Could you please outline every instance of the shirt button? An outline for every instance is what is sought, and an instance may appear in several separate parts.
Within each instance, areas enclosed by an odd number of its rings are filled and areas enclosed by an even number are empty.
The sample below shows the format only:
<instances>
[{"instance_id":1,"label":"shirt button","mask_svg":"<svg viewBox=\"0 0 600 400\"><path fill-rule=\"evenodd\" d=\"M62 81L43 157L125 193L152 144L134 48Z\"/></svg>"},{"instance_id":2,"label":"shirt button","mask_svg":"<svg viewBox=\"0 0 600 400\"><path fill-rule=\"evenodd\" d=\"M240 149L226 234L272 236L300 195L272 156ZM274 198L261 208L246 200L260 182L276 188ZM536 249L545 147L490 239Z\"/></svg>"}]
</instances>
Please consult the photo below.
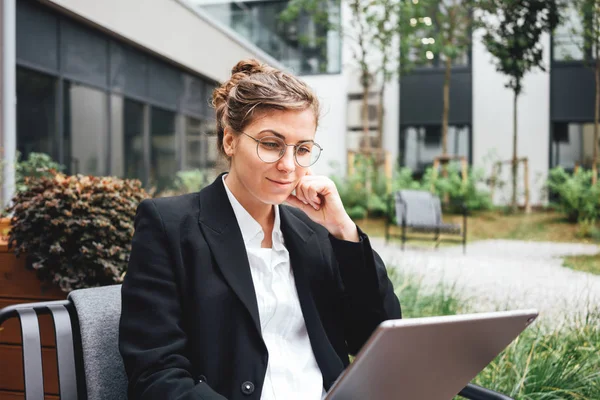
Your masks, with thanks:
<instances>
[{"instance_id":1,"label":"shirt button","mask_svg":"<svg viewBox=\"0 0 600 400\"><path fill-rule=\"evenodd\" d=\"M243 383L241 387L241 390L244 395L250 395L254 392L255 388L254 384L252 382L248 381L247 381Z\"/></svg>"}]
</instances>

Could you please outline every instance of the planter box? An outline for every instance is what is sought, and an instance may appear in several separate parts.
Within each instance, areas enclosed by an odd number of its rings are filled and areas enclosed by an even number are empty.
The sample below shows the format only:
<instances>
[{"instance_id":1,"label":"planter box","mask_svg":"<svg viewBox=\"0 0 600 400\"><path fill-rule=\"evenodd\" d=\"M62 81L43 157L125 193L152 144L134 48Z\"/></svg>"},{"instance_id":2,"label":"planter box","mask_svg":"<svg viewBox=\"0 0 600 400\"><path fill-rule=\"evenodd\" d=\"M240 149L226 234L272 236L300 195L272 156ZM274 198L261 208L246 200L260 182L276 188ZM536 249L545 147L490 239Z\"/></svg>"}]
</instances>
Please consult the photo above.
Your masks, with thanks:
<instances>
[{"instance_id":1,"label":"planter box","mask_svg":"<svg viewBox=\"0 0 600 400\"><path fill-rule=\"evenodd\" d=\"M0 308L19 303L35 302L66 299L67 294L55 286L39 281L35 271L28 269L25 264L25 256L17 258L12 251L8 251L7 235L10 225L10 219L0 219ZM23 389L21 336L19 320L15 318L4 323L0 329L0 393L0 400L7 400L24 399ZM58 386L54 331L50 315L45 315L40 318L40 325L46 398L58 398Z\"/></svg>"}]
</instances>

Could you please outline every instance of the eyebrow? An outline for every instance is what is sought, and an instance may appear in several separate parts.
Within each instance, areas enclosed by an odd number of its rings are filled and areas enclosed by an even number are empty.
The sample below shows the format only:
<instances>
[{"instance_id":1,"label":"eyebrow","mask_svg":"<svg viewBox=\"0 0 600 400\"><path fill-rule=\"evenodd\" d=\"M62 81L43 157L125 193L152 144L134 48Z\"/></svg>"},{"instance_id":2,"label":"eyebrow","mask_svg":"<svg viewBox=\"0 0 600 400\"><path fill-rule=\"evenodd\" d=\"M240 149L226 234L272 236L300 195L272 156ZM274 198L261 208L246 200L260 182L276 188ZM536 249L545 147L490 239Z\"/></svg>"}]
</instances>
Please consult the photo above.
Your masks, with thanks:
<instances>
[{"instance_id":1,"label":"eyebrow","mask_svg":"<svg viewBox=\"0 0 600 400\"><path fill-rule=\"evenodd\" d=\"M286 137L282 134L270 129L264 129L259 132L259 135L265 133L270 133L284 140L285 142ZM314 143L314 140L312 139L303 139L305 140L300 140L295 143L301 143L310 142Z\"/></svg>"}]
</instances>

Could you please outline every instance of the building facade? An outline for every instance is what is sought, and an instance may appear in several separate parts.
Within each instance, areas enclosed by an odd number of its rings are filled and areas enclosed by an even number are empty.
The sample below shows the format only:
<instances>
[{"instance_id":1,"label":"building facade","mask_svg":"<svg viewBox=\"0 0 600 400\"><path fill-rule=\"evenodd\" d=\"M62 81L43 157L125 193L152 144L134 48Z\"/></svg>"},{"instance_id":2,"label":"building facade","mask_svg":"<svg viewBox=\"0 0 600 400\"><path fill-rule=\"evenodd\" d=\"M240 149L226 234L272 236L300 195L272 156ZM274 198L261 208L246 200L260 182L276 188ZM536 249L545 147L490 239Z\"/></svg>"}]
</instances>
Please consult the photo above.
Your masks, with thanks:
<instances>
[{"instance_id":1,"label":"building facade","mask_svg":"<svg viewBox=\"0 0 600 400\"><path fill-rule=\"evenodd\" d=\"M147 187L166 188L178 170L212 167L217 159L214 115L209 103L212 91L217 83L227 78L232 66L242 58L253 57L280 66L278 62L254 45L184 2L173 0L156 0L146 7L140 2L113 0L90 2L85 0L21 1L8 0L2 3L3 31L2 44L3 88L14 82L14 92L3 91L2 144L4 155L4 199L10 198L14 177L10 164L18 152L23 158L33 151L46 153L66 167L68 173L117 176L140 179ZM17 101L9 108L11 97ZM11 25L13 34L5 33Z\"/></svg>"},{"instance_id":2,"label":"building facade","mask_svg":"<svg viewBox=\"0 0 600 400\"><path fill-rule=\"evenodd\" d=\"M254 57L302 76L321 99L322 113L316 139L324 150L313 171L320 174L345 173L348 153L359 149L362 138L362 93L350 43L335 30L324 30L304 15L292 23L279 19L289 0L155 0L145 8L139 0L90 2L86 0L3 1L2 62L3 87L1 125L5 161L13 160L17 150L25 156L32 151L45 152L67 167L69 173L108 174L141 179L147 185L166 186L178 170L211 167L216 161L214 123L208 103L212 87L228 77L231 66L244 57ZM594 77L590 64L591 55L581 51L571 33L573 25L581 24L573 11L564 26L543 37L545 71L537 70L525 76L519 103L518 126L518 156L528 158L532 204L545 203L544 182L550 168L560 165L571 171L578 165L588 166L593 153ZM474 31L471 49L453 64L451 80L448 149L451 155L462 156L489 176L494 162L512 159L513 93L504 86L507 78L497 72L493 60L481 41L482 31ZM385 85L383 136L378 143L392 159L420 174L441 152L443 67L435 61ZM328 0L323 7L332 23L349 24L350 9ZM496 191L495 200L498 205L510 201L509 184ZM9 161L4 172L4 193L10 193L12 174ZM509 180L509 168L503 168L500 179ZM12 92L18 102L11 102Z\"/></svg>"}]
</instances>

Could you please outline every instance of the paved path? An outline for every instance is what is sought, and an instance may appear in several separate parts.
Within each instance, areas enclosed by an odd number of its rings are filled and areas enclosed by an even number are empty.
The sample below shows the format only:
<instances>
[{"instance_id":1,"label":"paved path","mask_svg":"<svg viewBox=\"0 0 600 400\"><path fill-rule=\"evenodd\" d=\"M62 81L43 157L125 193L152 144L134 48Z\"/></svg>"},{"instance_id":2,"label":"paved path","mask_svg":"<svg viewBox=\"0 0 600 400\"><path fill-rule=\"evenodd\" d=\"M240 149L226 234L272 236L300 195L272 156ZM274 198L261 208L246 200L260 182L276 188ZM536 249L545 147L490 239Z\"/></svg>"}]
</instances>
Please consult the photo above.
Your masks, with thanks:
<instances>
[{"instance_id":1,"label":"paved path","mask_svg":"<svg viewBox=\"0 0 600 400\"><path fill-rule=\"evenodd\" d=\"M578 271L563 267L561 256L579 254L595 254L600 252L600 247L595 245L515 241L509 240L489 240L472 243L467 245L467 254L463 256L461 247L446 247L435 250L410 248L403 252L397 243L386 245L383 239L374 238L371 243L388 265L396 267L401 271L419 277L427 289L435 286L441 281L449 286L455 284L458 292L471 299L470 303L474 311L491 311L500 309L523 308L537 308L540 312L540 320L548 322L553 326L562 321L585 315L588 309L594 308L600 312L600 276Z\"/></svg>"}]
</instances>

